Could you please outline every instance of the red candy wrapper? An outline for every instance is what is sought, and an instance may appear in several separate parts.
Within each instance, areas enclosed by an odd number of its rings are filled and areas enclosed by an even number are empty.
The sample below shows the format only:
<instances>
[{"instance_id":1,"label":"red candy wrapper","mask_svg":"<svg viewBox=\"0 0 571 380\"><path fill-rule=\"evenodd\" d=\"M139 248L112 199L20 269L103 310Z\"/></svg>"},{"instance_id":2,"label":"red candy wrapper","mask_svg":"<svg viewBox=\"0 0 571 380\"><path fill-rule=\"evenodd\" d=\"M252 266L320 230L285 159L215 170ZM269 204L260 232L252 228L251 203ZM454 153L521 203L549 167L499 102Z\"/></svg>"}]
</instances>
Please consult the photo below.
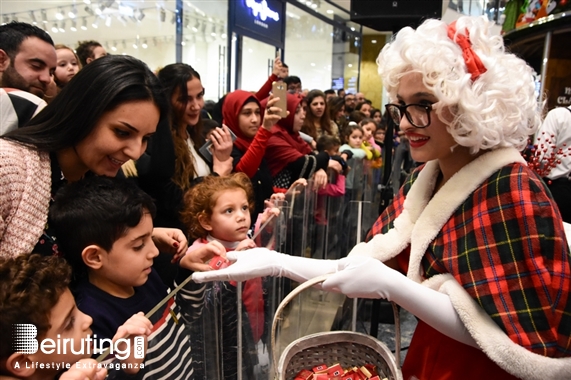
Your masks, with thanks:
<instances>
[{"instance_id":1,"label":"red candy wrapper","mask_svg":"<svg viewBox=\"0 0 571 380\"><path fill-rule=\"evenodd\" d=\"M225 261L225 259L220 256L215 256L210 260L209 265L212 269L217 270L225 268L229 266L229 262Z\"/></svg>"},{"instance_id":2,"label":"red candy wrapper","mask_svg":"<svg viewBox=\"0 0 571 380\"><path fill-rule=\"evenodd\" d=\"M305 369L298 372L298 373L295 377L296 380L298 379L303 380L312 380L313 376L314 375L312 371L306 370Z\"/></svg>"},{"instance_id":3,"label":"red candy wrapper","mask_svg":"<svg viewBox=\"0 0 571 380\"><path fill-rule=\"evenodd\" d=\"M377 367L371 364L365 364L365 366L363 367L367 368L372 375L374 378L374 376L378 376Z\"/></svg>"},{"instance_id":4,"label":"red candy wrapper","mask_svg":"<svg viewBox=\"0 0 571 380\"><path fill-rule=\"evenodd\" d=\"M327 374L330 376L339 376L343 375L345 371L343 369L339 363L336 364L332 366L327 369Z\"/></svg>"},{"instance_id":5,"label":"red candy wrapper","mask_svg":"<svg viewBox=\"0 0 571 380\"><path fill-rule=\"evenodd\" d=\"M322 372L327 371L328 367L326 364L320 364L320 365L313 367L312 370L314 373L318 373Z\"/></svg>"}]
</instances>

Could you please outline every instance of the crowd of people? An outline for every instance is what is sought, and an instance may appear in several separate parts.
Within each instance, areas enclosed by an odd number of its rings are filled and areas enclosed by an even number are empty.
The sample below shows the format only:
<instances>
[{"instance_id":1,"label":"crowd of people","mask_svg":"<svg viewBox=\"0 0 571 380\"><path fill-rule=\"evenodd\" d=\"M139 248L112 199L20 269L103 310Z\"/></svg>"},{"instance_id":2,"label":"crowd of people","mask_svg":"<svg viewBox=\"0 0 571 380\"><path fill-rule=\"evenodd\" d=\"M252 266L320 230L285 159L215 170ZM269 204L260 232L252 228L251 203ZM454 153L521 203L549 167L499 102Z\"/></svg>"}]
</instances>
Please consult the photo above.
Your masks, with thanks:
<instances>
[{"instance_id":1,"label":"crowd of people","mask_svg":"<svg viewBox=\"0 0 571 380\"><path fill-rule=\"evenodd\" d=\"M541 108L536 97L532 69L522 60L505 51L501 37L491 36L486 19L463 17L449 25L439 20L427 20L416 30L404 28L383 48L378 59L379 71L392 101L382 113L362 94L328 90L302 91L302 82L276 57L272 74L256 94L237 89L206 108L201 77L189 64L173 63L155 73L134 57L108 55L100 44L90 40L73 49L55 43L44 30L18 21L0 26L1 117L0 158L0 329L7 332L22 323L35 325L38 339L74 339L74 351L55 355L16 349L14 333L0 341L0 379L73 378L209 379L203 348L210 344L197 322L216 298L221 305L224 334L221 379L253 378L252 365L238 364L236 338L245 336L242 357L262 338L267 308L261 276L285 276L297 282L331 272L321 287L353 297L392 299L420 319L403 367L404 378L433 379L478 378L565 379L571 371L571 256L560 210L546 183L528 166L520 153L541 124ZM352 170L356 165L379 169L386 149L402 155L393 170L394 201L378 218L367 239L338 260L318 260L257 248L250 234L277 212L274 205L290 189L309 180L317 193L352 200L362 178ZM85 337L93 334L121 347L144 341L146 357L116 352L106 358L117 370L102 369L82 346ZM169 290L181 285L183 290L157 310L153 310ZM285 100L271 92L273 82L286 84ZM394 139L385 137L388 122L400 128ZM209 264L217 258L231 266L215 271ZM243 305L246 326L236 324ZM46 362L62 363L62 367L33 365ZM223 280L223 287L203 283ZM240 290L242 306L235 304Z\"/></svg>"}]
</instances>

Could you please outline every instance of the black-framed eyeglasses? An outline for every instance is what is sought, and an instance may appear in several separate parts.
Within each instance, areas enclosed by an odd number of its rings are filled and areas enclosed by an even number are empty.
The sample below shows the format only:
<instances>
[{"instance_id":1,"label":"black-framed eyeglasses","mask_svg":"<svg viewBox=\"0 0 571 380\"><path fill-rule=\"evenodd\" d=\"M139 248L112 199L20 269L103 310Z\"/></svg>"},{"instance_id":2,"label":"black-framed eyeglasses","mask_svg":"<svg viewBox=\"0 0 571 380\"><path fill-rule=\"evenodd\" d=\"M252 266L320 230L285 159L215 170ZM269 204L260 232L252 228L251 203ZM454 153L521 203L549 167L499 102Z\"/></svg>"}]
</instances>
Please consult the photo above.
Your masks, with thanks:
<instances>
[{"instance_id":1,"label":"black-framed eyeglasses","mask_svg":"<svg viewBox=\"0 0 571 380\"><path fill-rule=\"evenodd\" d=\"M392 104L386 104L385 107L389 115L395 123L397 125L399 125L404 114L409 122L415 127L420 128L425 128L429 126L431 122L430 114L433 109L431 105L421 104L410 104L406 105Z\"/></svg>"}]
</instances>

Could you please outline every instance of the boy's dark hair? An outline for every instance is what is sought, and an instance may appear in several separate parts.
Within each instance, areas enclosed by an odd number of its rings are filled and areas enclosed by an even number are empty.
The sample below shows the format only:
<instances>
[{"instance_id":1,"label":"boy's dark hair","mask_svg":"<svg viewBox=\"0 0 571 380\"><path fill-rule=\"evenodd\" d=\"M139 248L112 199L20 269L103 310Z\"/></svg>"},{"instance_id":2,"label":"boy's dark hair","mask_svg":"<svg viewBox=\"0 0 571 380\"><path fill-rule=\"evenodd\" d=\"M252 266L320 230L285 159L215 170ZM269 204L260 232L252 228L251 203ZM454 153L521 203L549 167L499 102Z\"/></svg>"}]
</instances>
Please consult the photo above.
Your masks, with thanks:
<instances>
[{"instance_id":1,"label":"boy's dark hair","mask_svg":"<svg viewBox=\"0 0 571 380\"><path fill-rule=\"evenodd\" d=\"M336 95L336 94L335 90L331 89L327 89L329 90L325 90L324 93L326 95Z\"/></svg>"},{"instance_id":2,"label":"boy's dark hair","mask_svg":"<svg viewBox=\"0 0 571 380\"><path fill-rule=\"evenodd\" d=\"M53 46L54 42L47 32L36 26L22 22L13 21L4 25L0 25L0 48L9 56L12 61L12 66L15 57L19 51L21 43L27 38L32 37L36 37L48 43Z\"/></svg>"},{"instance_id":3,"label":"boy's dark hair","mask_svg":"<svg viewBox=\"0 0 571 380\"><path fill-rule=\"evenodd\" d=\"M14 352L13 331L13 324L34 324L37 329L37 338L43 337L50 328L50 316L52 308L56 305L60 297L69 285L71 273L71 269L64 259L54 256L46 257L36 254L26 254L11 258L0 257L0 330L2 334L0 341L0 360L5 359Z\"/></svg>"},{"instance_id":4,"label":"boy's dark hair","mask_svg":"<svg viewBox=\"0 0 571 380\"><path fill-rule=\"evenodd\" d=\"M96 176L92 176L65 186L57 193L49 213L49 221L58 239L58 247L72 266L74 270L74 278L80 276L85 269L81 254L85 247L94 244L107 251L111 250L114 243L131 229L139 224L143 215L148 212L154 217L156 208L151 197L134 184L124 179Z\"/></svg>"},{"instance_id":5,"label":"boy's dark hair","mask_svg":"<svg viewBox=\"0 0 571 380\"><path fill-rule=\"evenodd\" d=\"M366 115L360 111L355 110L350 113L348 119L349 121L353 121L357 123L360 123L365 117L366 119Z\"/></svg>"},{"instance_id":6,"label":"boy's dark hair","mask_svg":"<svg viewBox=\"0 0 571 380\"><path fill-rule=\"evenodd\" d=\"M289 68L289 66L283 62L282 63L282 67L287 68Z\"/></svg>"},{"instance_id":7,"label":"boy's dark hair","mask_svg":"<svg viewBox=\"0 0 571 380\"><path fill-rule=\"evenodd\" d=\"M98 42L93 40L87 41L80 41L76 49L76 53L79 58L83 67L87 65L87 58L94 58L93 50L97 47L103 46Z\"/></svg>"},{"instance_id":8,"label":"boy's dark hair","mask_svg":"<svg viewBox=\"0 0 571 380\"><path fill-rule=\"evenodd\" d=\"M297 76L289 76L283 79L284 83L289 86L291 84L299 84L301 83L301 79Z\"/></svg>"},{"instance_id":9,"label":"boy's dark hair","mask_svg":"<svg viewBox=\"0 0 571 380\"><path fill-rule=\"evenodd\" d=\"M337 137L329 135L324 135L320 137L319 137L316 142L316 149L320 152L327 150L329 150L336 146L341 146L341 142L340 141Z\"/></svg>"}]
</instances>

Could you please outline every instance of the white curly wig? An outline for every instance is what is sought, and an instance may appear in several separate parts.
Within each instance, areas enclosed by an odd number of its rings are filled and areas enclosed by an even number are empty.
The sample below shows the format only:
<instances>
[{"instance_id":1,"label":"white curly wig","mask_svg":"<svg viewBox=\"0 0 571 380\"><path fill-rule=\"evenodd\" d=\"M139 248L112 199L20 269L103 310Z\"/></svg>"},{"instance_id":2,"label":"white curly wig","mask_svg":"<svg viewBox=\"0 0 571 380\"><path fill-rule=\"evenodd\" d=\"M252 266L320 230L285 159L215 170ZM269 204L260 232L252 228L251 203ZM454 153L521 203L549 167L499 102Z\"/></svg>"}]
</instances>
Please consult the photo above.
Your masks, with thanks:
<instances>
[{"instance_id":1,"label":"white curly wig","mask_svg":"<svg viewBox=\"0 0 571 380\"><path fill-rule=\"evenodd\" d=\"M447 122L449 132L459 145L470 148L471 153L475 154L480 150L490 150L502 147L514 147L521 150L525 147L529 136L534 134L541 121L541 109L535 94L534 71L523 60L505 51L501 36L490 36L489 31L489 21L484 17L460 17L456 23L457 34L464 34L468 30L472 48L488 70L473 81L467 70L460 47L447 36L447 24L442 21L433 19L426 21L415 30L409 27L402 29L391 42L384 47L378 57L377 62L382 80L390 95L391 99L395 99L400 80L407 73L416 72L422 74L424 84L439 100L440 104L448 106L454 118L451 122ZM443 107L437 107L436 111L439 117Z\"/></svg>"}]
</instances>

